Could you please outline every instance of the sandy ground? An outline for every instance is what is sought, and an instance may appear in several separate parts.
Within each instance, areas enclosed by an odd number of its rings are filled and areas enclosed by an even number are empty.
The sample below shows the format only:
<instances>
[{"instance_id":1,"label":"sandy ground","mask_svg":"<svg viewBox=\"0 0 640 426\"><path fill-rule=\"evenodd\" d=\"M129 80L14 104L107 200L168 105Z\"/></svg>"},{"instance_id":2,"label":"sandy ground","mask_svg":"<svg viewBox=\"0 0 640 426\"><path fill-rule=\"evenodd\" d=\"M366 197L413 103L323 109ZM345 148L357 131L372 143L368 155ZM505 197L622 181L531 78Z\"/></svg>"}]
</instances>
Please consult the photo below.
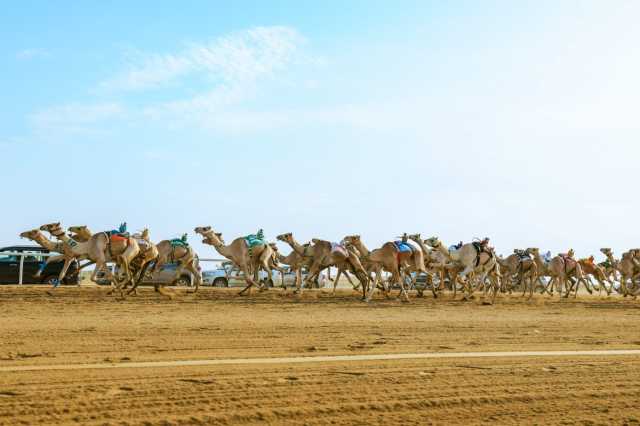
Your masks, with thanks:
<instances>
[{"instance_id":1,"label":"sandy ground","mask_svg":"<svg viewBox=\"0 0 640 426\"><path fill-rule=\"evenodd\" d=\"M58 371L4 371L0 373L0 425L31 424L397 424L505 423L512 424L632 424L640 422L640 356L580 356L382 360L238 365L176 366L116 369L85 369ZM180 290L175 300L167 300L145 288L139 296L120 301L105 295L106 289L91 287L62 287L49 296L44 287L0 286L0 367L216 359L463 352L640 349L640 303L616 297L581 296L576 300L558 300L540 296L531 301L502 295L494 306L426 297L407 304L378 297L369 305L360 302L352 291L341 291L335 297L321 291L309 291L301 298L275 290L238 298L235 291L205 288L195 295Z\"/></svg>"}]
</instances>

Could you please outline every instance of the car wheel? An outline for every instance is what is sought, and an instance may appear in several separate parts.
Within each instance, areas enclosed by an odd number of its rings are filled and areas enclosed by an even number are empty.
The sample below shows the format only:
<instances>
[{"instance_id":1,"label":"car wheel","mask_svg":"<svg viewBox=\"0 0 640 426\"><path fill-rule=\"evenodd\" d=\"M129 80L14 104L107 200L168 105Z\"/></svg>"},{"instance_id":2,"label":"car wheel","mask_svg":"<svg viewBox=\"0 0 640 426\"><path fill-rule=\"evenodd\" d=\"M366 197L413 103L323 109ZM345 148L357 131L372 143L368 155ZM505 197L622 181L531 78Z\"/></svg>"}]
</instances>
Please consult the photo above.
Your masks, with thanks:
<instances>
[{"instance_id":1,"label":"car wheel","mask_svg":"<svg viewBox=\"0 0 640 426\"><path fill-rule=\"evenodd\" d=\"M229 286L228 282L226 278L218 277L220 278L216 278L213 282L213 286L218 287L227 287Z\"/></svg>"},{"instance_id":2,"label":"car wheel","mask_svg":"<svg viewBox=\"0 0 640 426\"><path fill-rule=\"evenodd\" d=\"M176 286L184 287L192 285L189 278L185 276L182 276L180 277L174 281L173 285Z\"/></svg>"},{"instance_id":3,"label":"car wheel","mask_svg":"<svg viewBox=\"0 0 640 426\"><path fill-rule=\"evenodd\" d=\"M47 276L42 282L42 283L50 285L54 285L57 281L58 276Z\"/></svg>"}]
</instances>

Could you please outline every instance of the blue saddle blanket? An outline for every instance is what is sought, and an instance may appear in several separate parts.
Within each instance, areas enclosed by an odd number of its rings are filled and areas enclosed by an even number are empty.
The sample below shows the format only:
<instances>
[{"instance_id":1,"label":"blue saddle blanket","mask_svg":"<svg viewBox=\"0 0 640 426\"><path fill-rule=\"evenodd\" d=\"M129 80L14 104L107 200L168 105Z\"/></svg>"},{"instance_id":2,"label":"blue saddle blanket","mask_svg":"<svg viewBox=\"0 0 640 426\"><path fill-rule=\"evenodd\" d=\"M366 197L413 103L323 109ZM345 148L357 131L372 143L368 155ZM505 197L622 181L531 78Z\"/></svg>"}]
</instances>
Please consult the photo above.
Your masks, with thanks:
<instances>
[{"instance_id":1,"label":"blue saddle blanket","mask_svg":"<svg viewBox=\"0 0 640 426\"><path fill-rule=\"evenodd\" d=\"M394 243L396 246L399 252L413 252L413 251L412 247L408 244L404 242L400 241L395 241Z\"/></svg>"}]
</instances>

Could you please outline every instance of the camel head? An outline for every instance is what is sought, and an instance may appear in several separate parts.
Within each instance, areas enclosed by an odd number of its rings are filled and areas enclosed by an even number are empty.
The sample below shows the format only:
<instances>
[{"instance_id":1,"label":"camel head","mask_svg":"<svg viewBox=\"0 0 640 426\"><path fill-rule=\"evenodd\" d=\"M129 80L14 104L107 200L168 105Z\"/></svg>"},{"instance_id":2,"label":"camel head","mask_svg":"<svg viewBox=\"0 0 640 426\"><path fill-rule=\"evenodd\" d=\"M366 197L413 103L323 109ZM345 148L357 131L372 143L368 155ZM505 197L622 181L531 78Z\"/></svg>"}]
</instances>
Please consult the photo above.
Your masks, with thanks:
<instances>
[{"instance_id":1,"label":"camel head","mask_svg":"<svg viewBox=\"0 0 640 426\"><path fill-rule=\"evenodd\" d=\"M268 243L271 248L276 252L278 252L278 248L276 243L275 242L272 242Z\"/></svg>"},{"instance_id":2,"label":"camel head","mask_svg":"<svg viewBox=\"0 0 640 426\"><path fill-rule=\"evenodd\" d=\"M202 226L200 227L196 227L194 230L195 233L203 235L211 231L211 226Z\"/></svg>"},{"instance_id":3,"label":"camel head","mask_svg":"<svg viewBox=\"0 0 640 426\"><path fill-rule=\"evenodd\" d=\"M406 237L418 243L420 243L422 242L421 238L421 234L419 233L415 234L411 234Z\"/></svg>"},{"instance_id":4,"label":"camel head","mask_svg":"<svg viewBox=\"0 0 640 426\"><path fill-rule=\"evenodd\" d=\"M40 228L41 231L46 231L51 233L53 231L57 229L59 230L61 227L60 222L55 222L57 223L51 223L42 225Z\"/></svg>"},{"instance_id":5,"label":"camel head","mask_svg":"<svg viewBox=\"0 0 640 426\"><path fill-rule=\"evenodd\" d=\"M436 248L440 246L442 244L437 237L433 236L435 237L431 237L425 240L424 243L434 248Z\"/></svg>"},{"instance_id":6,"label":"camel head","mask_svg":"<svg viewBox=\"0 0 640 426\"><path fill-rule=\"evenodd\" d=\"M348 244L355 245L361 242L361 238L360 235L349 235L344 237L343 241Z\"/></svg>"},{"instance_id":7,"label":"camel head","mask_svg":"<svg viewBox=\"0 0 640 426\"><path fill-rule=\"evenodd\" d=\"M34 240L40 236L42 235L39 229L33 229L32 230L26 231L19 234L20 238L26 238L30 240Z\"/></svg>"},{"instance_id":8,"label":"camel head","mask_svg":"<svg viewBox=\"0 0 640 426\"><path fill-rule=\"evenodd\" d=\"M532 248L527 248L525 251L531 254L536 257L537 257L541 254L539 252L539 248L535 247L530 247Z\"/></svg>"},{"instance_id":9,"label":"camel head","mask_svg":"<svg viewBox=\"0 0 640 426\"><path fill-rule=\"evenodd\" d=\"M204 227L195 227L194 232L203 236L204 237L202 241L205 244L216 246L224 245L224 241L222 237L222 233L218 233L214 232L210 226Z\"/></svg>"},{"instance_id":10,"label":"camel head","mask_svg":"<svg viewBox=\"0 0 640 426\"><path fill-rule=\"evenodd\" d=\"M601 252L607 256L612 255L612 251L611 248L601 248L600 251Z\"/></svg>"},{"instance_id":11,"label":"camel head","mask_svg":"<svg viewBox=\"0 0 640 426\"><path fill-rule=\"evenodd\" d=\"M143 240L149 242L150 242L150 237L148 228L144 228L143 230L132 235L132 237L133 237L139 240ZM69 229L71 232L71 227Z\"/></svg>"},{"instance_id":12,"label":"camel head","mask_svg":"<svg viewBox=\"0 0 640 426\"><path fill-rule=\"evenodd\" d=\"M77 239L81 241L86 241L90 239L92 235L92 233L88 228L87 226L83 225L79 226L71 226L67 229L72 235L70 236L74 239Z\"/></svg>"},{"instance_id":13,"label":"camel head","mask_svg":"<svg viewBox=\"0 0 640 426\"><path fill-rule=\"evenodd\" d=\"M291 232L287 233L281 234L276 237L277 240L282 241L289 244L292 244L294 240L293 241L293 236Z\"/></svg>"}]
</instances>

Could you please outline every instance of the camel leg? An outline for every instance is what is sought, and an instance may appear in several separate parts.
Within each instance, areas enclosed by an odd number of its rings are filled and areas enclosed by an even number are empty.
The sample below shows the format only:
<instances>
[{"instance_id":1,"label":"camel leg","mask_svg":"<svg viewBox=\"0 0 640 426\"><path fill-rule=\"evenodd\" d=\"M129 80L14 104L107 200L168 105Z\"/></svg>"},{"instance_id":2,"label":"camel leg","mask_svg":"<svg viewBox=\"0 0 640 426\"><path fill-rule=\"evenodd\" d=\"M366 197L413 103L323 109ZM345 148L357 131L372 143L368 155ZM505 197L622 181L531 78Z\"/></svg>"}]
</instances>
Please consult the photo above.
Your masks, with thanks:
<instances>
[{"instance_id":1,"label":"camel leg","mask_svg":"<svg viewBox=\"0 0 640 426\"><path fill-rule=\"evenodd\" d=\"M306 278L301 283L300 289L295 292L303 293L302 292L304 287L306 283L307 283L311 284L317 275L318 275L322 268L320 263L317 259L311 266L309 269L309 272Z\"/></svg>"},{"instance_id":2,"label":"camel leg","mask_svg":"<svg viewBox=\"0 0 640 426\"><path fill-rule=\"evenodd\" d=\"M248 265L245 263L242 267L242 269L247 286L242 290L238 293L238 295L242 295L256 284L250 273Z\"/></svg>"},{"instance_id":3,"label":"camel leg","mask_svg":"<svg viewBox=\"0 0 640 426\"><path fill-rule=\"evenodd\" d=\"M62 269L58 277L58 283L61 284L63 279L65 278L67 271L73 259L74 258L65 258L65 261Z\"/></svg>"},{"instance_id":4,"label":"camel leg","mask_svg":"<svg viewBox=\"0 0 640 426\"><path fill-rule=\"evenodd\" d=\"M474 267L470 265L470 266L465 267L465 268L459 275L459 277L465 281L464 286L465 286L464 290L465 292L464 300L469 300L472 291L471 286L470 280L466 276L472 272L473 272Z\"/></svg>"},{"instance_id":5,"label":"camel leg","mask_svg":"<svg viewBox=\"0 0 640 426\"><path fill-rule=\"evenodd\" d=\"M344 270L343 272L348 281L352 286L354 290L356 290L360 287L360 283L354 283L348 271Z\"/></svg>"},{"instance_id":6,"label":"camel leg","mask_svg":"<svg viewBox=\"0 0 640 426\"><path fill-rule=\"evenodd\" d=\"M46 267L51 263L59 261L63 259L65 259L66 263L66 259L64 255L55 255L57 256L52 256L48 257L42 265L34 275L34 277L39 278ZM61 278L58 279L61 281Z\"/></svg>"},{"instance_id":7,"label":"camel leg","mask_svg":"<svg viewBox=\"0 0 640 426\"><path fill-rule=\"evenodd\" d=\"M547 283L545 287L545 291L551 295L553 298L554 290L554 286L556 279L555 275L554 277L550 277L549 282Z\"/></svg>"},{"instance_id":8,"label":"camel leg","mask_svg":"<svg viewBox=\"0 0 640 426\"><path fill-rule=\"evenodd\" d=\"M138 286L142 281L145 275L147 270L151 264L151 261L146 261L140 269L140 271L137 277L134 277L132 288L126 293L129 295L133 293L137 295L137 288Z\"/></svg>"},{"instance_id":9,"label":"camel leg","mask_svg":"<svg viewBox=\"0 0 640 426\"><path fill-rule=\"evenodd\" d=\"M202 278L201 273L198 269L196 264L197 260L194 258L189 264L184 267L186 269L191 272L192 275L195 281L195 285L194 288L193 293L196 293L198 291L199 287L202 283ZM192 292L190 291L186 291L190 293Z\"/></svg>"},{"instance_id":10,"label":"camel leg","mask_svg":"<svg viewBox=\"0 0 640 426\"><path fill-rule=\"evenodd\" d=\"M333 281L333 289L331 294L334 295L335 295L336 290L338 282L340 277L343 272L342 268L338 268L335 278ZM348 276L347 275L346 271L344 271L346 276Z\"/></svg>"},{"instance_id":11,"label":"camel leg","mask_svg":"<svg viewBox=\"0 0 640 426\"><path fill-rule=\"evenodd\" d=\"M374 293L377 288L377 285L371 285L368 291L368 293L365 300L368 302L370 302Z\"/></svg>"}]
</instances>

